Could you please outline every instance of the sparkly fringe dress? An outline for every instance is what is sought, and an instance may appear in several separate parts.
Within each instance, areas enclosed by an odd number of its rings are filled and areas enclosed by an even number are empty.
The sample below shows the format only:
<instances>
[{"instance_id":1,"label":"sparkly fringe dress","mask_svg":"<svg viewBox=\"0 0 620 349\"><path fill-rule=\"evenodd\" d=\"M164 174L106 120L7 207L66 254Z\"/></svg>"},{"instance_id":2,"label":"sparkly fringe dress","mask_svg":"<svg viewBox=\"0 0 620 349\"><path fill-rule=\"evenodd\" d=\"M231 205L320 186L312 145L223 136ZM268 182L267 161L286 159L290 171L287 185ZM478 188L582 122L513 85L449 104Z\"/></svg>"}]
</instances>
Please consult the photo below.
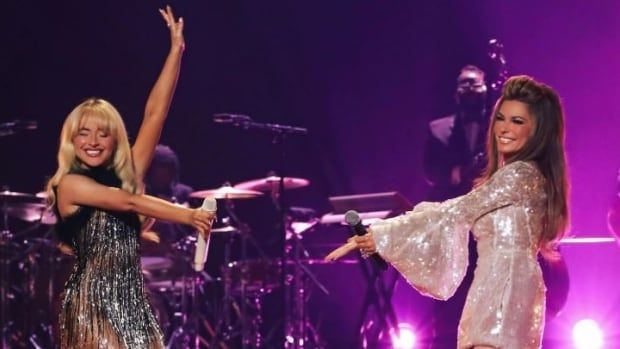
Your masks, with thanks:
<instances>
[{"instance_id":1,"label":"sparkly fringe dress","mask_svg":"<svg viewBox=\"0 0 620 349\"><path fill-rule=\"evenodd\" d=\"M89 207L80 207L76 212L60 220L56 228L61 240L71 243L75 251L77 259L62 296L62 307L60 316L61 348L100 349L156 349L163 348L162 333L146 296L140 264L139 249L139 239L140 223L136 214L112 212ZM113 171L98 169L78 173L87 176L104 185L120 187L121 183Z\"/></svg>"},{"instance_id":2,"label":"sparkly fringe dress","mask_svg":"<svg viewBox=\"0 0 620 349\"><path fill-rule=\"evenodd\" d=\"M542 232L542 222L546 202L544 188L544 178L532 163L518 161L507 165L500 169L484 184L463 196L440 203L421 203L411 211L401 216L377 222L371 226L378 253L395 267L413 287L423 294L439 299L448 299L453 295L465 275L468 262L468 231L472 231L477 241L478 259L473 282L469 290L459 325L458 338L458 349L468 349L476 345L507 349L540 349L544 323L545 299L545 287L537 258L539 238Z\"/></svg>"}]
</instances>

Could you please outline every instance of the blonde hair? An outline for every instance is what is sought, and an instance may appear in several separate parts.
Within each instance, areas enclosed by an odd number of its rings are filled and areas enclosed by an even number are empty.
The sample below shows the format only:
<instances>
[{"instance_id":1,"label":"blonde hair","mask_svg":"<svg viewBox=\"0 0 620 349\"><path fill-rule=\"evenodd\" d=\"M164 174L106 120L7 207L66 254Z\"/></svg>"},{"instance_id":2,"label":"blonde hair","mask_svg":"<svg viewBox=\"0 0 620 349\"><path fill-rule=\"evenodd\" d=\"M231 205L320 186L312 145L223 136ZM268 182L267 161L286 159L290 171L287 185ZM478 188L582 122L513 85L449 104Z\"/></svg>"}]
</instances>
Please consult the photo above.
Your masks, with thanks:
<instances>
[{"instance_id":1,"label":"blonde hair","mask_svg":"<svg viewBox=\"0 0 620 349\"><path fill-rule=\"evenodd\" d=\"M112 160L107 166L112 168L122 183L122 189L131 193L141 192L141 183L139 183L135 173L130 145L124 123L119 113L113 105L105 100L98 98L89 98L74 108L64 121L60 137L57 159L59 168L48 182L46 187L49 205L53 206L56 200L53 188L58 185L63 176L72 171L77 170L83 167L81 162L77 156L73 144L73 139L78 133L81 126L86 118L94 118L106 132L110 134L116 142Z\"/></svg>"}]
</instances>

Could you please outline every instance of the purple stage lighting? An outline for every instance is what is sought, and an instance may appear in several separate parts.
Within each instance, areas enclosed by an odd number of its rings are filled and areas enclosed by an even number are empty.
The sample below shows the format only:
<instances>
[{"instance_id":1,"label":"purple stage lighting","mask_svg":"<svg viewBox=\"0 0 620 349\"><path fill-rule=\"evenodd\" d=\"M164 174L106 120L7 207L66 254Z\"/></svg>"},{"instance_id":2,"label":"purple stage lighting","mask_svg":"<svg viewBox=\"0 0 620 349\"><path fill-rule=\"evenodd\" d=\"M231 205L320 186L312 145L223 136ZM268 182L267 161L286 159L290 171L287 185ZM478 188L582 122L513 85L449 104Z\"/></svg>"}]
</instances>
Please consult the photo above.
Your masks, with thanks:
<instances>
[{"instance_id":1,"label":"purple stage lighting","mask_svg":"<svg viewBox=\"0 0 620 349\"><path fill-rule=\"evenodd\" d=\"M391 329L391 336L393 349L411 349L415 348L416 344L416 336L414 331L413 326L407 323L398 323L398 329Z\"/></svg>"},{"instance_id":2,"label":"purple stage lighting","mask_svg":"<svg viewBox=\"0 0 620 349\"><path fill-rule=\"evenodd\" d=\"M582 319L576 323L573 327L573 341L576 349L598 349L603 347L603 334L597 322L591 319Z\"/></svg>"}]
</instances>

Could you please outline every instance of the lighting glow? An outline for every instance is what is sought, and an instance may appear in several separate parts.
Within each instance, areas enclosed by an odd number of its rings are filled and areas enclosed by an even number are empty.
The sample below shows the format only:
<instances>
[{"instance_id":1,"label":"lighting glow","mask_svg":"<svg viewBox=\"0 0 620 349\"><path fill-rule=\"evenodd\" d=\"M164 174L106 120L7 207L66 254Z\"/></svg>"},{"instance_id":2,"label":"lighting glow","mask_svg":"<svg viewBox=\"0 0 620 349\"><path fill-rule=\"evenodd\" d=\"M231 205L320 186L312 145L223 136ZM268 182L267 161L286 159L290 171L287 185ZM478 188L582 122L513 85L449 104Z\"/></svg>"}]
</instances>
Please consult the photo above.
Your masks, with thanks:
<instances>
[{"instance_id":1,"label":"lighting glow","mask_svg":"<svg viewBox=\"0 0 620 349\"><path fill-rule=\"evenodd\" d=\"M591 319L582 319L575 324L573 328L573 340L575 348L582 349L598 349L602 348L603 344L603 334L597 322Z\"/></svg>"},{"instance_id":2,"label":"lighting glow","mask_svg":"<svg viewBox=\"0 0 620 349\"><path fill-rule=\"evenodd\" d=\"M400 323L397 330L393 328L390 332L392 343L394 349L414 349L416 345L416 341L417 339L413 328L414 327L407 323Z\"/></svg>"}]
</instances>

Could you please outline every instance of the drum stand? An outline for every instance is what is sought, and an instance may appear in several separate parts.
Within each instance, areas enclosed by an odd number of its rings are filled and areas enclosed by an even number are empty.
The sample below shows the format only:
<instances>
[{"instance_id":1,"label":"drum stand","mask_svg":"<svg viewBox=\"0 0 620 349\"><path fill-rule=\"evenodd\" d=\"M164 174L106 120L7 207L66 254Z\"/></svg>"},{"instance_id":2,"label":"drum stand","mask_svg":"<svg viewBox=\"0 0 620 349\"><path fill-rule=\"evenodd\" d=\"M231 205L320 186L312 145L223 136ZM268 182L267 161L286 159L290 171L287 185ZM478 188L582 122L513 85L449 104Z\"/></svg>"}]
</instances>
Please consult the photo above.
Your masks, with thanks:
<instances>
[{"instance_id":1,"label":"drum stand","mask_svg":"<svg viewBox=\"0 0 620 349\"><path fill-rule=\"evenodd\" d=\"M192 253L196 238L189 238L182 243L177 243L175 249L180 252L185 257L182 262L183 268L181 284L182 286L180 300L176 305L174 311L174 318L179 319L180 323L171 333L166 345L166 349L188 349L192 348L196 349L201 348L201 344L206 345L207 341L199 334L199 327L201 323L208 324L207 319L200 315L203 303L201 288L205 280L209 280L210 276L206 272L196 273L190 267L192 263L193 255Z\"/></svg>"},{"instance_id":2,"label":"drum stand","mask_svg":"<svg viewBox=\"0 0 620 349\"><path fill-rule=\"evenodd\" d=\"M308 260L309 254L305 249L297 233L292 230L289 223L287 230L287 235L291 237L287 241L285 249L285 285L284 283L286 309L288 310L285 315L285 335L284 348L289 349L303 349L307 348L318 349L326 348L321 341L318 332L309 319L309 315L307 308L308 301L311 295L310 281L320 289L324 294L329 295L328 290L317 279L314 275L302 262L302 255Z\"/></svg>"},{"instance_id":3,"label":"drum stand","mask_svg":"<svg viewBox=\"0 0 620 349\"><path fill-rule=\"evenodd\" d=\"M9 333L12 322L9 321L7 312L9 295L8 289L9 285L8 274L8 262L3 255L0 260L0 271L1 275L0 282L0 337L1 340L0 345L0 349L9 349ZM0 231L0 246L2 246L9 243L11 235L9 230L5 229Z\"/></svg>"},{"instance_id":4,"label":"drum stand","mask_svg":"<svg viewBox=\"0 0 620 349\"><path fill-rule=\"evenodd\" d=\"M234 264L231 260L231 249L236 234L231 233L226 241L224 249L223 287L224 285L221 307L217 313L218 322L214 328L207 328L212 337L208 348L215 348L217 344L221 349L234 348L260 348L262 344L262 337L260 331L260 327L262 323L260 293L251 293L247 291L247 268L246 262L248 239L252 243L262 257L266 258L265 254L258 246L249 233L250 228L235 215L233 201L227 198L224 201L229 220L233 221L238 226L236 233L241 237L241 256L240 260L241 266L240 294L235 298L231 271ZM232 339L240 337L240 347L233 344Z\"/></svg>"},{"instance_id":5,"label":"drum stand","mask_svg":"<svg viewBox=\"0 0 620 349\"><path fill-rule=\"evenodd\" d=\"M3 253L0 257L0 349L9 349L10 345L9 341L11 328L13 326L13 322L9 321L7 309L9 305L8 301L10 297L9 288L9 267L10 259ZM13 237L8 224L8 202L4 201L3 200L1 209L2 215L2 227L0 231L0 248L10 245Z\"/></svg>"}]
</instances>

